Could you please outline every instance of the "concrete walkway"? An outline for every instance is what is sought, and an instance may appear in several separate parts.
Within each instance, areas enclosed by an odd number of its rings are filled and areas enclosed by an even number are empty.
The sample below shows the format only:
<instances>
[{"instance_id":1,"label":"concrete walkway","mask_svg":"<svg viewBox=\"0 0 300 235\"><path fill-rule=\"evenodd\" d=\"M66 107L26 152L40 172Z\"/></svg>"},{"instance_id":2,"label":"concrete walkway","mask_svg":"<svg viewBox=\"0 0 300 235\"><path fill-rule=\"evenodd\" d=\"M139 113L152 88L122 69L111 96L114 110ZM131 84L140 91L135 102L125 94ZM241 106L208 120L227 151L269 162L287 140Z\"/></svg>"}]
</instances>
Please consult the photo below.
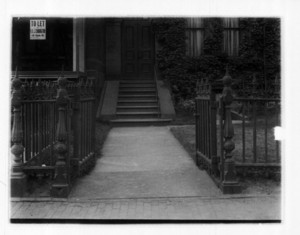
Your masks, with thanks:
<instances>
[{"instance_id":1,"label":"concrete walkway","mask_svg":"<svg viewBox=\"0 0 300 235\"><path fill-rule=\"evenodd\" d=\"M152 219L206 220L280 220L280 197L263 195L224 196L205 172L198 169L188 154L170 132L168 127L127 127L125 128L113 128L109 134L103 148L103 155L97 162L95 169L88 175L78 180L68 199L47 199L36 201L16 201L12 202L11 218L22 219L20 218L73 219Z\"/></svg>"},{"instance_id":2,"label":"concrete walkway","mask_svg":"<svg viewBox=\"0 0 300 235\"><path fill-rule=\"evenodd\" d=\"M95 199L138 198L144 197L151 198L161 197L214 196L219 196L222 194L207 174L203 171L198 170L193 161L188 154L170 132L167 127L134 127L130 128L113 128L109 134L103 148L103 156L98 162L95 168L91 174L78 180L76 185L69 198L75 198L84 199L91 198Z\"/></svg>"}]
</instances>

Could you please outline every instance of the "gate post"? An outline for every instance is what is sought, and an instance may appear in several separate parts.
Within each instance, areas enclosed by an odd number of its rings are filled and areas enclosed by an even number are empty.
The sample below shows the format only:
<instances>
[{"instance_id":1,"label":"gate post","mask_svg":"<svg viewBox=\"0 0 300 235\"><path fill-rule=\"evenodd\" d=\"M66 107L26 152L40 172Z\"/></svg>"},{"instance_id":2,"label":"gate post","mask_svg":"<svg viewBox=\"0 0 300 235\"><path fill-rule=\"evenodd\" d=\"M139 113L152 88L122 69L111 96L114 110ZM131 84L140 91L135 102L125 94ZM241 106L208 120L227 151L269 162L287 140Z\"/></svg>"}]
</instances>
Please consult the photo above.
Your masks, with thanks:
<instances>
[{"instance_id":1,"label":"gate post","mask_svg":"<svg viewBox=\"0 0 300 235\"><path fill-rule=\"evenodd\" d=\"M79 162L81 159L81 120L80 105L81 85L81 81L78 80L76 84L75 85L74 95L73 110L73 120L72 124L74 133L73 136L73 150L74 148L73 156L70 160L71 169L72 173L71 172L72 180L77 177L79 176Z\"/></svg>"},{"instance_id":2,"label":"gate post","mask_svg":"<svg viewBox=\"0 0 300 235\"><path fill-rule=\"evenodd\" d=\"M66 116L67 106L69 102L68 94L66 88L67 83L67 79L62 75L58 80L58 84L59 88L57 92L56 102L58 107L58 121L56 133L56 143L54 147L54 151L57 156L57 158L55 166L55 170L54 181L51 187L51 196L56 197L67 197L69 193L70 188L69 181L69 172L68 166L66 163L68 156L67 136L66 123L67 114Z\"/></svg>"},{"instance_id":3,"label":"gate post","mask_svg":"<svg viewBox=\"0 0 300 235\"><path fill-rule=\"evenodd\" d=\"M22 166L23 164L22 155L24 151L24 148L22 144L23 139L22 120L21 110L22 106L22 93L21 89L22 83L18 76L17 71L12 83L13 92L12 93L11 104L13 108L13 124L11 138L12 145L11 150L12 155L11 174L10 178L11 182L11 197L21 197L24 195L26 188L26 176L23 171Z\"/></svg>"},{"instance_id":4,"label":"gate post","mask_svg":"<svg viewBox=\"0 0 300 235\"><path fill-rule=\"evenodd\" d=\"M236 175L235 162L233 158L232 153L235 147L235 144L232 139L234 135L234 130L231 115L231 105L233 101L233 94L231 86L232 84L232 79L228 72L228 66L226 69L226 73L222 80L224 86L222 94L221 100L224 104L225 112L221 111L225 113L224 134L224 141L223 150L225 154L224 169L224 177L221 183L221 188L224 194L236 193L240 193L241 189L239 182L237 180Z\"/></svg>"},{"instance_id":5,"label":"gate post","mask_svg":"<svg viewBox=\"0 0 300 235\"><path fill-rule=\"evenodd\" d=\"M195 121L195 136L196 144L195 142L196 147L195 162L197 166L201 168L202 167L200 163L200 160L197 153L199 150L199 116L200 118L199 109L199 97L196 97L195 100L195 115L194 113Z\"/></svg>"},{"instance_id":6,"label":"gate post","mask_svg":"<svg viewBox=\"0 0 300 235\"><path fill-rule=\"evenodd\" d=\"M212 174L215 176L219 175L218 174L218 166L217 147L217 137L216 133L217 129L216 125L217 125L216 119L217 115L217 109L216 94L213 90L212 86L211 85L210 92L210 120L210 135L211 141L210 145L212 169Z\"/></svg>"}]
</instances>

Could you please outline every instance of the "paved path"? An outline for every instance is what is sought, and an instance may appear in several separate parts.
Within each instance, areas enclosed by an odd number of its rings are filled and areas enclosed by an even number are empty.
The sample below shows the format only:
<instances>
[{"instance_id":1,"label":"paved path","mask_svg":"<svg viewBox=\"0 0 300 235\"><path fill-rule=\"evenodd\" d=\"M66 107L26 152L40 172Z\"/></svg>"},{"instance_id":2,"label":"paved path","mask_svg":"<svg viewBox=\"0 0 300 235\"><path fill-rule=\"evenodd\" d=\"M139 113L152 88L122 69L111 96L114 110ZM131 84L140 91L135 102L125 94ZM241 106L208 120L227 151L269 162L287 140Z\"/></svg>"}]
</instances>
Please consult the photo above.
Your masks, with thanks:
<instances>
[{"instance_id":1,"label":"paved path","mask_svg":"<svg viewBox=\"0 0 300 235\"><path fill-rule=\"evenodd\" d=\"M133 127L131 128L113 128L109 134L103 148L103 155L97 162L95 169L88 175L78 180L67 200L45 198L44 200L14 201L11 208L11 218L84 219L148 219L221 220L259 220L280 219L280 197L263 195L257 196L224 196L205 172L198 169L188 154L170 132L168 127Z\"/></svg>"},{"instance_id":2,"label":"paved path","mask_svg":"<svg viewBox=\"0 0 300 235\"><path fill-rule=\"evenodd\" d=\"M193 161L177 140L173 136L167 127L133 127L129 128L113 128L109 134L103 148L103 156L98 162L92 173L78 180L76 185L69 198L96 198L100 199L113 198L170 197L197 196L217 196L222 194L207 174L203 171L198 170Z\"/></svg>"}]
</instances>

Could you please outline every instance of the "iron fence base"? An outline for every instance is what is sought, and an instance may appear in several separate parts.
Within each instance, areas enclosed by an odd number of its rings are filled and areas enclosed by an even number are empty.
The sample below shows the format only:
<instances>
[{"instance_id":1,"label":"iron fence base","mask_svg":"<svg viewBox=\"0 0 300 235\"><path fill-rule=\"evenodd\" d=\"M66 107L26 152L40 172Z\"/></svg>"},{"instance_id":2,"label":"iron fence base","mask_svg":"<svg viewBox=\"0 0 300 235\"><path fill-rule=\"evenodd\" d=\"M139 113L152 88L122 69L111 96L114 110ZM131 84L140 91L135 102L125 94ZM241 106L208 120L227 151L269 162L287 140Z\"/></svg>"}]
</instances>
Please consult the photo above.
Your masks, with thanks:
<instances>
[{"instance_id":1,"label":"iron fence base","mask_svg":"<svg viewBox=\"0 0 300 235\"><path fill-rule=\"evenodd\" d=\"M233 183L225 182L221 182L219 186L220 188L224 195L225 194L237 194L241 193L242 189L240 184L237 182L231 182Z\"/></svg>"},{"instance_id":2,"label":"iron fence base","mask_svg":"<svg viewBox=\"0 0 300 235\"><path fill-rule=\"evenodd\" d=\"M51 188L51 189L50 193L51 197L62 198L67 198L69 194L70 190L70 185L66 184L53 184Z\"/></svg>"},{"instance_id":3,"label":"iron fence base","mask_svg":"<svg viewBox=\"0 0 300 235\"><path fill-rule=\"evenodd\" d=\"M25 174L20 174L16 175L12 174L11 177L11 197L22 197L25 193L27 185L27 178Z\"/></svg>"}]
</instances>

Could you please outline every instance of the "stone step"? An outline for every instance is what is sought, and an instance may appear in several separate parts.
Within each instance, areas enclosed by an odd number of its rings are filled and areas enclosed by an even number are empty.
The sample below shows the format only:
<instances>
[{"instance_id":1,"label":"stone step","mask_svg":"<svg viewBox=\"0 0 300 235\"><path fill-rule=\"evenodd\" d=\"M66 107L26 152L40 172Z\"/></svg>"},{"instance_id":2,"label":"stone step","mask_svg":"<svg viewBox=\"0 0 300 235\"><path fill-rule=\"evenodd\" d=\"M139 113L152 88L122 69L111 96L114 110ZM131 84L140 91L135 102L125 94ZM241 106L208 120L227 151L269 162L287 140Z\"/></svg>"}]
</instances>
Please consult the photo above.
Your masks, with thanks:
<instances>
[{"instance_id":1,"label":"stone step","mask_svg":"<svg viewBox=\"0 0 300 235\"><path fill-rule=\"evenodd\" d=\"M158 100L156 99L141 100L137 100L131 99L132 100L124 99L119 99L117 105L117 107L124 106L153 106L158 104Z\"/></svg>"},{"instance_id":2,"label":"stone step","mask_svg":"<svg viewBox=\"0 0 300 235\"><path fill-rule=\"evenodd\" d=\"M120 83L119 87L122 88L156 88L155 84L153 83Z\"/></svg>"},{"instance_id":3,"label":"stone step","mask_svg":"<svg viewBox=\"0 0 300 235\"><path fill-rule=\"evenodd\" d=\"M156 96L156 92L154 91L155 92L151 91L150 92L144 91L136 91L132 92L134 91L127 92L119 91L119 96L127 95L130 96L146 95L149 95Z\"/></svg>"},{"instance_id":4,"label":"stone step","mask_svg":"<svg viewBox=\"0 0 300 235\"><path fill-rule=\"evenodd\" d=\"M149 94L141 94L127 95L123 95L123 94L118 96L119 100L123 99L128 100L144 100L148 101L157 100L157 99L156 95L151 94L147 95Z\"/></svg>"},{"instance_id":5,"label":"stone step","mask_svg":"<svg viewBox=\"0 0 300 235\"><path fill-rule=\"evenodd\" d=\"M119 90L119 92L129 93L134 92L132 93L139 92L147 92L147 93L151 92L156 93L156 89L155 88L143 87L130 87L132 88L126 87L120 87Z\"/></svg>"},{"instance_id":6,"label":"stone step","mask_svg":"<svg viewBox=\"0 0 300 235\"><path fill-rule=\"evenodd\" d=\"M123 106L117 106L117 112L155 112L159 111L159 109L158 105L140 106L127 106L129 105L125 106L125 105Z\"/></svg>"},{"instance_id":7,"label":"stone step","mask_svg":"<svg viewBox=\"0 0 300 235\"><path fill-rule=\"evenodd\" d=\"M123 127L132 126L162 126L167 125L173 120L169 119L161 119L157 118L145 119L141 119L136 118L132 119L119 119L111 120L110 123L114 126L118 126L120 127L125 126Z\"/></svg>"},{"instance_id":8,"label":"stone step","mask_svg":"<svg viewBox=\"0 0 300 235\"><path fill-rule=\"evenodd\" d=\"M121 124L125 126L137 123L145 125L146 123L151 124L153 120L159 120L160 115L157 94L156 86L153 80L143 80L145 81L137 80L125 80L120 82L118 99L116 116L120 122L116 121L115 124ZM143 121L137 121L141 119ZM121 120L126 120L125 122Z\"/></svg>"},{"instance_id":9,"label":"stone step","mask_svg":"<svg viewBox=\"0 0 300 235\"><path fill-rule=\"evenodd\" d=\"M146 80L124 80L120 81L120 84L153 84L155 83L154 80L148 80L144 79Z\"/></svg>"},{"instance_id":10,"label":"stone step","mask_svg":"<svg viewBox=\"0 0 300 235\"><path fill-rule=\"evenodd\" d=\"M160 114L159 113L158 111L153 112L118 112L117 110L116 115L117 117L123 119L135 119L135 118L139 119L143 119L148 118L146 119L153 118L158 118Z\"/></svg>"}]
</instances>

